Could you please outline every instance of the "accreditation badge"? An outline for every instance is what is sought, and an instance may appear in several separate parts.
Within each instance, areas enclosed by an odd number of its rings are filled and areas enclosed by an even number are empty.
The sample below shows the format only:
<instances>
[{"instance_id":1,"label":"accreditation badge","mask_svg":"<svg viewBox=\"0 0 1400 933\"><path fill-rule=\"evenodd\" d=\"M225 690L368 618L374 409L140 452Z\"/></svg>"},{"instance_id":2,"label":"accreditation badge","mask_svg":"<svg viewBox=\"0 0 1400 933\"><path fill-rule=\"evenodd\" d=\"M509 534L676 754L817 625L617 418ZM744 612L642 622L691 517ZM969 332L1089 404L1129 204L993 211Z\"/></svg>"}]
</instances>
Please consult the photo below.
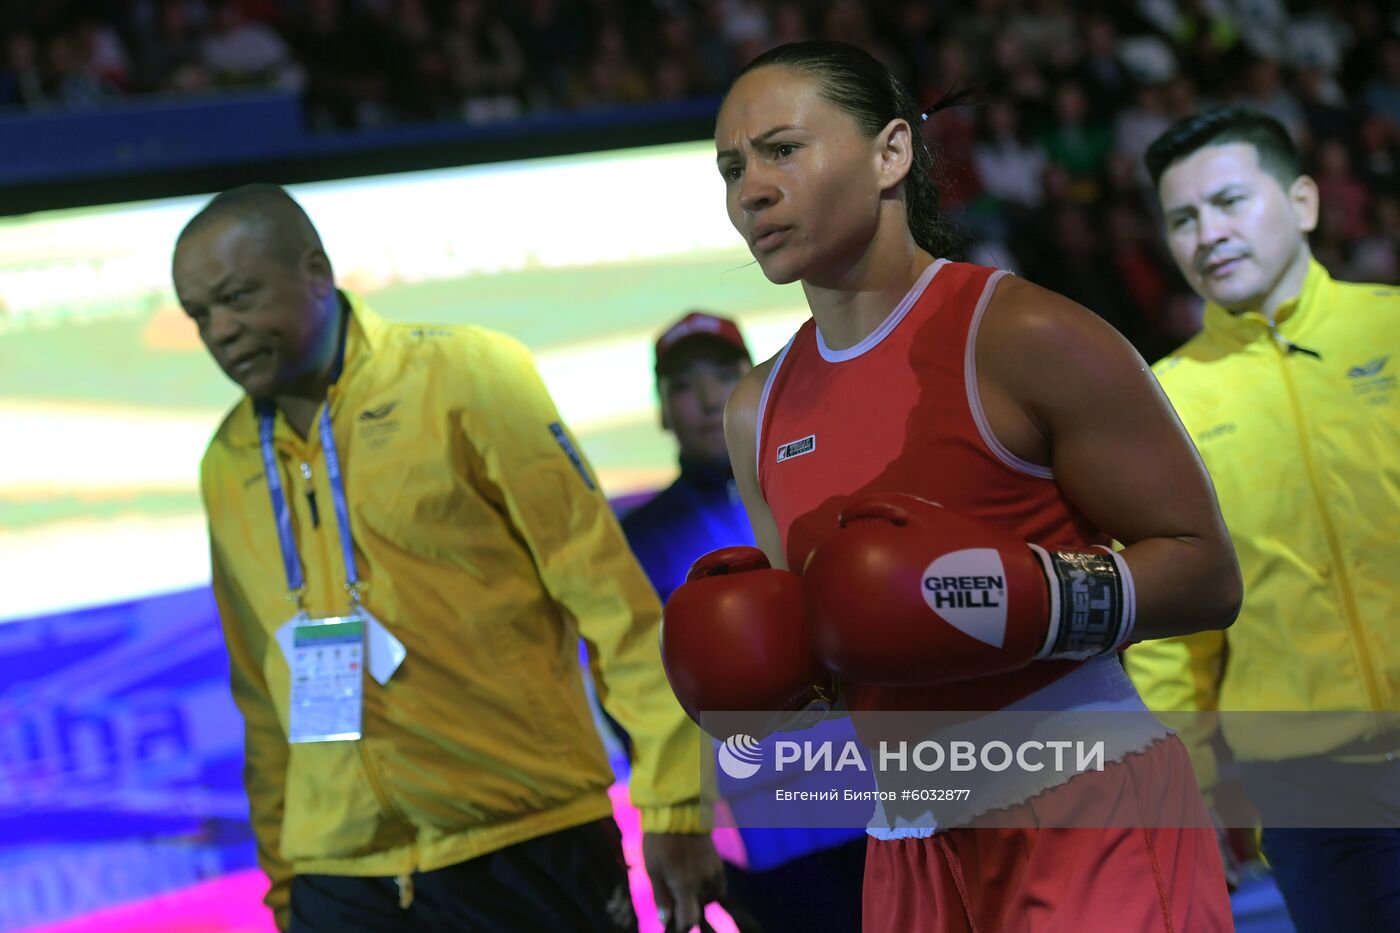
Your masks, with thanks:
<instances>
[{"instance_id":1,"label":"accreditation badge","mask_svg":"<svg viewBox=\"0 0 1400 933\"><path fill-rule=\"evenodd\" d=\"M351 602L350 615L312 619L303 609L273 634L287 661L290 677L288 738L291 743L354 741L362 737L364 679L366 667L378 684L385 685L406 657L406 647L361 604L361 583L356 566L350 521L328 405L322 405L319 425L323 456L337 520L345 577L345 587ZM265 476L290 598L301 608L307 587L274 444L275 406L258 402L259 434Z\"/></svg>"},{"instance_id":2,"label":"accreditation badge","mask_svg":"<svg viewBox=\"0 0 1400 933\"><path fill-rule=\"evenodd\" d=\"M290 621L288 661L290 669L289 742L300 743L359 740L362 735L362 719L366 621L361 615L312 619L303 614Z\"/></svg>"}]
</instances>

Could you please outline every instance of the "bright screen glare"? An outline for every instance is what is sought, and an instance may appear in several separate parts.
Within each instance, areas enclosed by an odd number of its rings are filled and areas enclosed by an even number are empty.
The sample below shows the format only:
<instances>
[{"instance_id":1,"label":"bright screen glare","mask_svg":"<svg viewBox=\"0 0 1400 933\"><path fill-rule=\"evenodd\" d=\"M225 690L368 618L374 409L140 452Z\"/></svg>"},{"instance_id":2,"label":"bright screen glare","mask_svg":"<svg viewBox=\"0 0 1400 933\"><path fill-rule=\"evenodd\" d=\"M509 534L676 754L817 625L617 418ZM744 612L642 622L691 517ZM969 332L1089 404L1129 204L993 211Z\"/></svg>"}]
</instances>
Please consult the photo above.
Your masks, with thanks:
<instances>
[{"instance_id":1,"label":"bright screen glare","mask_svg":"<svg viewBox=\"0 0 1400 933\"><path fill-rule=\"evenodd\" d=\"M801 289L768 284L725 216L723 187L708 143L677 145L291 186L320 232L342 288L361 293L375 310L393 321L477 324L511 334L529 346L566 421L575 431L610 497L659 488L675 475L674 446L658 425L650 348L660 329L689 309L703 308L738 318L757 360L778 351L806 315ZM240 391L219 372L173 297L169 260L175 237L208 195L34 214L0 221L0 621L117 602L200 585L208 580L207 540L197 486L199 461L210 436Z\"/></svg>"}]
</instances>

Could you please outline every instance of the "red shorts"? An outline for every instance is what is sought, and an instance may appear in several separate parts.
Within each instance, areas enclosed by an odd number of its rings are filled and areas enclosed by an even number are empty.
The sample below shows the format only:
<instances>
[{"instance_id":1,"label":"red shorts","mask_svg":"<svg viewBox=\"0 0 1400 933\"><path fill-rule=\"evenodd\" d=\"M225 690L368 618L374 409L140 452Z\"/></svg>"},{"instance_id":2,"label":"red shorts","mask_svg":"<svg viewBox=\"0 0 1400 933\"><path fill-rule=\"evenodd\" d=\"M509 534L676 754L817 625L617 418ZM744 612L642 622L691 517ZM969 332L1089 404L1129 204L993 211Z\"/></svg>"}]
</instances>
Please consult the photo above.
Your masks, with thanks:
<instances>
[{"instance_id":1,"label":"red shorts","mask_svg":"<svg viewBox=\"0 0 1400 933\"><path fill-rule=\"evenodd\" d=\"M1089 772L997 815L997 828L957 828L921 839L869 840L864 884L863 927L865 933L1004 933L1216 933L1234 928L1216 835L1210 824L1183 744L1173 735L1098 772ZM1059 828L1076 821L1083 826L1112 828ZM1078 820L1064 818L1070 807Z\"/></svg>"}]
</instances>

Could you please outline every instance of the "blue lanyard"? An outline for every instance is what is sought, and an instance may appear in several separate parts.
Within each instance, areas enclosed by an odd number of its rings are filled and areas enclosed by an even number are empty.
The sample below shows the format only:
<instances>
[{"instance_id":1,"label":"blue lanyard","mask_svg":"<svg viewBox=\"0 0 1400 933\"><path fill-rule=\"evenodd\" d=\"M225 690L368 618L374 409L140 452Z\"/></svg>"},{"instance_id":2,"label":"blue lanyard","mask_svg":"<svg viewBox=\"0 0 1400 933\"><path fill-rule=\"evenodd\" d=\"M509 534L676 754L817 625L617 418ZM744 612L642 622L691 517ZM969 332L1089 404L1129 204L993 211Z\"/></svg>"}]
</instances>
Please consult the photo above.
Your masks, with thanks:
<instances>
[{"instance_id":1,"label":"blue lanyard","mask_svg":"<svg viewBox=\"0 0 1400 933\"><path fill-rule=\"evenodd\" d=\"M277 463L273 440L276 410L269 404L259 404L258 409L260 441L266 481L272 505L289 592L301 607L305 591L305 580L292 527L291 516ZM359 583L349 527L348 509L337 450L335 445L327 403L322 406L319 428L324 458L336 516L346 575L346 588L354 605L359 603Z\"/></svg>"}]
</instances>

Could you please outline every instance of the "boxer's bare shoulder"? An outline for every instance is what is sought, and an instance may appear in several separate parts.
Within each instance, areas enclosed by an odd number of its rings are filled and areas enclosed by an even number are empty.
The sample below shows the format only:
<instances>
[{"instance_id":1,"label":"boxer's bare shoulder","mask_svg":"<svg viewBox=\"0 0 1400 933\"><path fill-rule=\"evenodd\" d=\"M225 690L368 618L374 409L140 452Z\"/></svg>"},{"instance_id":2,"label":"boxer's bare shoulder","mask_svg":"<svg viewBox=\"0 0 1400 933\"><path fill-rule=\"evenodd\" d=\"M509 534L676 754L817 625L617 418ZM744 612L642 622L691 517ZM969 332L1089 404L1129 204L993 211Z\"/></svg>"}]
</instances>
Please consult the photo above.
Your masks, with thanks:
<instances>
[{"instance_id":1,"label":"boxer's bare shoulder","mask_svg":"<svg viewBox=\"0 0 1400 933\"><path fill-rule=\"evenodd\" d=\"M1145 389L1156 387L1146 363L1120 334L1097 315L1068 298L1016 276L1004 276L998 283L977 332L976 359L978 388L989 425L1004 446L1023 461L1049 466L1054 453L1052 444L1055 422L1068 415L1081 415L1089 406L1114 405L1115 398L1140 400Z\"/></svg>"}]
</instances>

